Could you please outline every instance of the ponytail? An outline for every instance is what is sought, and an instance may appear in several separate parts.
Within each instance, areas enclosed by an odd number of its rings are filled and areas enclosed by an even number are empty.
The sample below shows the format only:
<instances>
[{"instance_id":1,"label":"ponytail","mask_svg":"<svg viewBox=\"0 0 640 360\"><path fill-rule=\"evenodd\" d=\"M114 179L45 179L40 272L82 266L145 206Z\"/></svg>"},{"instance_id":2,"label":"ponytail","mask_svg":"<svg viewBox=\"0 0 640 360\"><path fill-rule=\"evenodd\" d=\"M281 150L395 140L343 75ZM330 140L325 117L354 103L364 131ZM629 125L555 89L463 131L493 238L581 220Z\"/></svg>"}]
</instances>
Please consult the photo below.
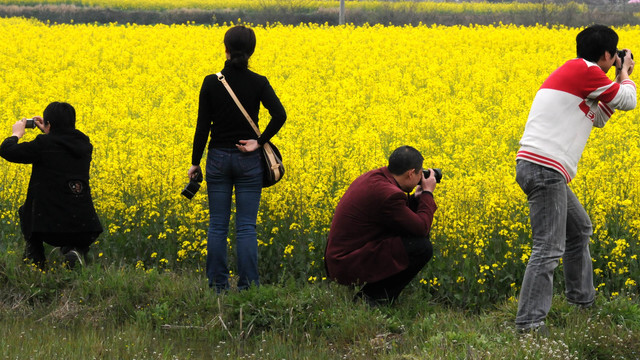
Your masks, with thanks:
<instances>
[{"instance_id":1,"label":"ponytail","mask_svg":"<svg viewBox=\"0 0 640 360\"><path fill-rule=\"evenodd\" d=\"M235 51L230 53L230 63L233 68L239 69L243 70L248 68L248 64L249 58L250 56L243 52Z\"/></svg>"}]
</instances>

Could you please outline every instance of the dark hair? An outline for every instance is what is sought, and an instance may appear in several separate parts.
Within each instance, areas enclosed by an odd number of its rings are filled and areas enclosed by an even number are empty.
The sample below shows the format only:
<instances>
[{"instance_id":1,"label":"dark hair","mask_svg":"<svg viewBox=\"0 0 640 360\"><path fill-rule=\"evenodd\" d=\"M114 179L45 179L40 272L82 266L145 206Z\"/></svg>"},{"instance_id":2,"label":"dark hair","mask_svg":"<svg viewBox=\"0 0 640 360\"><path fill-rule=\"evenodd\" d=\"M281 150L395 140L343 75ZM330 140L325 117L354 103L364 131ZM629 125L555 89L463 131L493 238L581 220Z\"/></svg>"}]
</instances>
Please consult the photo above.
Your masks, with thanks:
<instances>
[{"instance_id":1,"label":"dark hair","mask_svg":"<svg viewBox=\"0 0 640 360\"><path fill-rule=\"evenodd\" d=\"M256 43L256 39L254 31L247 27L239 25L231 28L225 33L224 42L226 49L230 56L230 62L233 67L240 69L248 69L248 61L255 49Z\"/></svg>"},{"instance_id":2,"label":"dark hair","mask_svg":"<svg viewBox=\"0 0 640 360\"><path fill-rule=\"evenodd\" d=\"M66 130L75 129L76 113L72 105L62 102L51 102L45 109L43 115L44 124L50 124L51 128L50 129L51 132L61 132Z\"/></svg>"},{"instance_id":3,"label":"dark hair","mask_svg":"<svg viewBox=\"0 0 640 360\"><path fill-rule=\"evenodd\" d=\"M424 158L423 157L418 150L410 146L402 146L393 151L389 158L389 163L388 168L391 173L395 175L401 175L408 170L413 169L417 172L421 170Z\"/></svg>"},{"instance_id":4,"label":"dark hair","mask_svg":"<svg viewBox=\"0 0 640 360\"><path fill-rule=\"evenodd\" d=\"M596 62L603 56L605 51L609 52L613 56L615 55L619 38L615 31L608 27L603 25L596 24L588 27L581 31L576 37L577 51L577 56L591 62Z\"/></svg>"}]
</instances>

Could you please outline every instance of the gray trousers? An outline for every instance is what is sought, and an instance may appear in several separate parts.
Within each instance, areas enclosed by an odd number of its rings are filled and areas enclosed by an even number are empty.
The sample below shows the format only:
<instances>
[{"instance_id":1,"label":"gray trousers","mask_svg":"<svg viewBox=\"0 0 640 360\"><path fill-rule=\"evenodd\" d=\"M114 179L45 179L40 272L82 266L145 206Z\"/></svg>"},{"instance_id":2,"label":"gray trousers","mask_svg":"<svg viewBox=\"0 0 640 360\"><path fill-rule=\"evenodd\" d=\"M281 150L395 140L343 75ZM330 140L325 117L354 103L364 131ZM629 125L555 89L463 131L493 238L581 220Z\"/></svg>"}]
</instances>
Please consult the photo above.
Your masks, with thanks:
<instances>
[{"instance_id":1,"label":"gray trousers","mask_svg":"<svg viewBox=\"0 0 640 360\"><path fill-rule=\"evenodd\" d=\"M527 161L519 160L516 167L516 180L528 198L532 236L532 249L523 280L519 298L516 327L522 330L542 325L550 309L553 292L553 275L561 257L563 261L565 283L565 295L568 301L577 305L588 306L593 303L595 295L592 264L589 248L589 241L592 234L592 225L588 215L566 182L565 178L557 171Z\"/></svg>"}]
</instances>

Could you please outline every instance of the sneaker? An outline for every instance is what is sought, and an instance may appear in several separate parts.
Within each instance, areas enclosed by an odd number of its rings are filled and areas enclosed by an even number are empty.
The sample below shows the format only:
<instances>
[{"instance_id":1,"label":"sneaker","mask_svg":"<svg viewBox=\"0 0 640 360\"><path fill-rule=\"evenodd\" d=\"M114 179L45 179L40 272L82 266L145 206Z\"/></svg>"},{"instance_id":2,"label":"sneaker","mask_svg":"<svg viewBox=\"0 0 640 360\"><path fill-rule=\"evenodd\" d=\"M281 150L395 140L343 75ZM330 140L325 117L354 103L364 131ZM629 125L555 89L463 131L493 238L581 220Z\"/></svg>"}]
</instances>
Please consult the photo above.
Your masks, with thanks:
<instances>
[{"instance_id":1,"label":"sneaker","mask_svg":"<svg viewBox=\"0 0 640 360\"><path fill-rule=\"evenodd\" d=\"M65 254L65 259L68 267L71 269L75 268L78 264L83 267L85 264L83 257L77 250L71 250Z\"/></svg>"}]
</instances>

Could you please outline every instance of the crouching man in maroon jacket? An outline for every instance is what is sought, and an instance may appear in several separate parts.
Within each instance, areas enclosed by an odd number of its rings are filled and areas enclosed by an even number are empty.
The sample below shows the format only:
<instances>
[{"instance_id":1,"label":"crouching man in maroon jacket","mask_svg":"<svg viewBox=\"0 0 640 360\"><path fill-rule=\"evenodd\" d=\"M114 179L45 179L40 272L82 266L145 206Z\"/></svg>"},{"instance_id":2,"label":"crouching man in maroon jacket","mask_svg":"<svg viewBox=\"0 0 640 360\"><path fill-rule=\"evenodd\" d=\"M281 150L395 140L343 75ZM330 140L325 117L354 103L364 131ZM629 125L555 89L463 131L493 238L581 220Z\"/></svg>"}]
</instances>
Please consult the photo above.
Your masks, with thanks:
<instances>
[{"instance_id":1,"label":"crouching man in maroon jacket","mask_svg":"<svg viewBox=\"0 0 640 360\"><path fill-rule=\"evenodd\" d=\"M436 207L433 195L436 185L434 171L430 171L429 178L424 178L422 165L424 158L416 149L409 146L402 146L391 153L388 166L367 172L356 179L345 192L335 211L330 230L325 255L325 264L329 277L341 284L359 286L360 290L357 295L371 304L389 303L394 301L411 280L415 277L431 258L433 252L429 235ZM418 186L413 196L408 194Z\"/></svg>"}]
</instances>

